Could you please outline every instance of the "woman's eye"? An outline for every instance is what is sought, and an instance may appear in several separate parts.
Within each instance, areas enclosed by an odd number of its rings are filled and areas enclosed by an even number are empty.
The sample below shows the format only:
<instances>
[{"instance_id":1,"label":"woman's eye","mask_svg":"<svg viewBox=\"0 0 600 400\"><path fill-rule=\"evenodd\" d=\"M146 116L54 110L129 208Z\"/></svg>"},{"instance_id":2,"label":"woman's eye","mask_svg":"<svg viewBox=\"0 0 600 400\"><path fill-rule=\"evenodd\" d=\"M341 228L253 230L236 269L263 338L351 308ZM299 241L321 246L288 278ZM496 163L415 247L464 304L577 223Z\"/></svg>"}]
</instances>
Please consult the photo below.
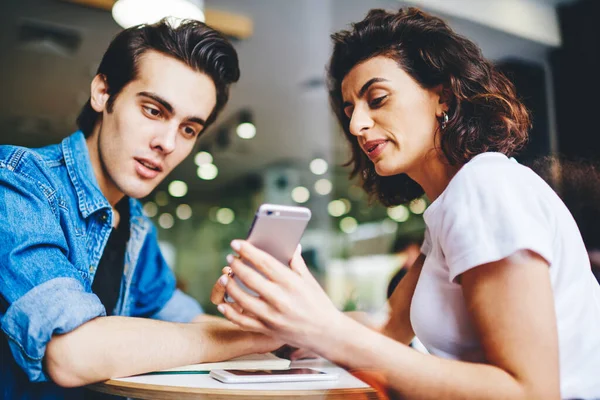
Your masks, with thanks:
<instances>
[{"instance_id":1,"label":"woman's eye","mask_svg":"<svg viewBox=\"0 0 600 400\"><path fill-rule=\"evenodd\" d=\"M381 105L384 100L388 97L388 95L384 95L374 99L370 102L370 106L373 107L377 107Z\"/></svg>"}]
</instances>

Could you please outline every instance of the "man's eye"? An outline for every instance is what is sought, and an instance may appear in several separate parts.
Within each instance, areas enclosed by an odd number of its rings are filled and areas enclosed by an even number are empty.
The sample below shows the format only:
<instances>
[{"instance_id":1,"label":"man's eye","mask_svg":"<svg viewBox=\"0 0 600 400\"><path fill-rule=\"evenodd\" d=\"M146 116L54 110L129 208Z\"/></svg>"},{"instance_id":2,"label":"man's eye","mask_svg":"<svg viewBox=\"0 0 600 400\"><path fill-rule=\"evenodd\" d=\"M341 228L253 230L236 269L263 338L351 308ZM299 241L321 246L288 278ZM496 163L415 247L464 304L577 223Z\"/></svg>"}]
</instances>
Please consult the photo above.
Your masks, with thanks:
<instances>
[{"instance_id":1,"label":"man's eye","mask_svg":"<svg viewBox=\"0 0 600 400\"><path fill-rule=\"evenodd\" d=\"M152 116L156 117L160 116L161 113L160 110L151 107L143 106L144 111Z\"/></svg>"},{"instance_id":2,"label":"man's eye","mask_svg":"<svg viewBox=\"0 0 600 400\"><path fill-rule=\"evenodd\" d=\"M189 127L185 127L184 130L185 134L191 136L196 136L197 132L193 128Z\"/></svg>"}]
</instances>

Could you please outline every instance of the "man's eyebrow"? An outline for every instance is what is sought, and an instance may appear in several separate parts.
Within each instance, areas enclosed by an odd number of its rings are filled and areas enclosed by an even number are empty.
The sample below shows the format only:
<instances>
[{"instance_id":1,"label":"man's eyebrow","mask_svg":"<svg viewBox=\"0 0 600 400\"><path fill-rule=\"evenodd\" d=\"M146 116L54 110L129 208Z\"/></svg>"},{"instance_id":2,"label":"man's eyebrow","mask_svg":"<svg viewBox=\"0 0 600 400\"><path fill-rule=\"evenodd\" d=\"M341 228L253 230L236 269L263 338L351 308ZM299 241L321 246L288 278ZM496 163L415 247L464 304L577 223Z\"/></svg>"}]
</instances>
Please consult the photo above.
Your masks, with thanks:
<instances>
[{"instance_id":1,"label":"man's eyebrow","mask_svg":"<svg viewBox=\"0 0 600 400\"><path fill-rule=\"evenodd\" d=\"M390 82L387 79L379 77L374 77L365 83L361 88L358 94L359 98L363 97L369 88L371 86L376 83L381 82ZM347 106L351 106L352 104L348 102L344 102L343 104L343 108L344 110Z\"/></svg>"},{"instance_id":2,"label":"man's eyebrow","mask_svg":"<svg viewBox=\"0 0 600 400\"><path fill-rule=\"evenodd\" d=\"M150 98L162 105L168 112L172 114L173 112L173 108L171 104L167 101L161 97L155 94L148 92L143 91L138 93L137 92L137 96Z\"/></svg>"},{"instance_id":3,"label":"man's eyebrow","mask_svg":"<svg viewBox=\"0 0 600 400\"><path fill-rule=\"evenodd\" d=\"M157 102L163 106L169 114L174 114L174 110L172 105L168 101L157 95L153 93L148 92L144 92L146 91L137 93L137 96L149 98ZM206 123L205 119L195 116L187 118L188 121L200 124L205 127Z\"/></svg>"},{"instance_id":4,"label":"man's eyebrow","mask_svg":"<svg viewBox=\"0 0 600 400\"><path fill-rule=\"evenodd\" d=\"M199 117L191 117L187 118L188 121L197 123L203 126L207 125L206 124L206 121L203 119Z\"/></svg>"}]
</instances>

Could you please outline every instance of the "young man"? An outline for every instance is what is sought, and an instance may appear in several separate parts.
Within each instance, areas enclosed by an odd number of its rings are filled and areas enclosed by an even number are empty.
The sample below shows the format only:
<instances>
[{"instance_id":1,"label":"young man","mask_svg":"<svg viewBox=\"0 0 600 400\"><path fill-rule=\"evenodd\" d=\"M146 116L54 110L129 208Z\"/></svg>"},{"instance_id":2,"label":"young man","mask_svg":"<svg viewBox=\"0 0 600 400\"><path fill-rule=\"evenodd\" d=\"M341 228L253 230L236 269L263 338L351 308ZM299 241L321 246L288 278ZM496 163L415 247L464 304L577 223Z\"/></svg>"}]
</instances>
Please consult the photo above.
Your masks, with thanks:
<instances>
[{"instance_id":1,"label":"young man","mask_svg":"<svg viewBox=\"0 0 600 400\"><path fill-rule=\"evenodd\" d=\"M80 130L56 145L35 150L12 146L0 146L0 323L0 385L4 398L84 398L84 389L67 389L114 377L131 375L190 363L214 361L253 352L267 352L281 345L266 336L242 332L225 320L201 315L202 310L196 301L175 289L175 279L159 251L155 227L142 213L138 199L148 195L191 152L198 137L215 119L227 101L229 86L239 78L237 54L231 44L218 33L199 22L187 22L176 28L163 21L154 25L130 28L120 33L110 45L91 84L91 97L78 118Z\"/></svg>"}]
</instances>

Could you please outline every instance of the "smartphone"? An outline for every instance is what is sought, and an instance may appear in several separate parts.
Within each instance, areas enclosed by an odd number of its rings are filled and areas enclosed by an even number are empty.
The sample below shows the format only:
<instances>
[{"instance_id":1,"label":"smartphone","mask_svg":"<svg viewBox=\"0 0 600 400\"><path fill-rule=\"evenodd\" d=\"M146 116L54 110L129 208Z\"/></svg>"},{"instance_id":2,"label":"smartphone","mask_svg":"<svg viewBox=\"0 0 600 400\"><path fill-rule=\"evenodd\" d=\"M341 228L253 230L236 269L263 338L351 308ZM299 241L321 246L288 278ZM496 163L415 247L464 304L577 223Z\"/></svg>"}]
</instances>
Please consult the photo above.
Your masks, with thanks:
<instances>
[{"instance_id":1,"label":"smartphone","mask_svg":"<svg viewBox=\"0 0 600 400\"><path fill-rule=\"evenodd\" d=\"M209 376L224 383L256 383L279 382L317 381L325 381L336 380L340 377L337 373L325 372L307 368L293 368L284 370L253 370L219 369L211 370Z\"/></svg>"},{"instance_id":2,"label":"smartphone","mask_svg":"<svg viewBox=\"0 0 600 400\"><path fill-rule=\"evenodd\" d=\"M311 211L305 207L276 205L274 204L262 204L257 211L247 237L247 241L256 247L268 253L285 265L289 264L311 217ZM255 292L248 288L238 279L234 276L237 284L244 290L251 295L258 296ZM226 294L225 301L230 302L235 302L230 296Z\"/></svg>"}]
</instances>

